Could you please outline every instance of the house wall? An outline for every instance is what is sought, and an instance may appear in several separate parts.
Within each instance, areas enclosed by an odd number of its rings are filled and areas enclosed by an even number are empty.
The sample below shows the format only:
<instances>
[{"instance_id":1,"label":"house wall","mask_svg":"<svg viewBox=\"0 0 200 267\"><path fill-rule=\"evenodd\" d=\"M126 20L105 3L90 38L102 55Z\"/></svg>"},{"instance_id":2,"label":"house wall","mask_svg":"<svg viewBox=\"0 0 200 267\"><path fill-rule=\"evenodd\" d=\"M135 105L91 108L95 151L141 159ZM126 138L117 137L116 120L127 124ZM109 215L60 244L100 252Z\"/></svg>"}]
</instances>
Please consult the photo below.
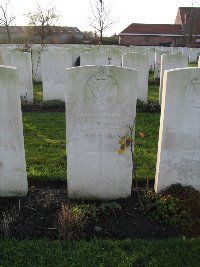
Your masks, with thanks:
<instances>
[{"instance_id":1,"label":"house wall","mask_svg":"<svg viewBox=\"0 0 200 267\"><path fill-rule=\"evenodd\" d=\"M55 43L59 44L74 43L83 43L83 34L81 33L74 33L72 34L53 34L47 37L49 38L46 38L46 43Z\"/></svg>"},{"instance_id":2,"label":"house wall","mask_svg":"<svg viewBox=\"0 0 200 267\"><path fill-rule=\"evenodd\" d=\"M159 46L159 44L166 44L171 42L173 46L182 46L183 44L183 37L162 36L147 36L149 35L141 36L137 36L129 35L131 36L125 35L127 36L121 35L120 38L120 43L121 45L125 45L144 46Z\"/></svg>"},{"instance_id":3,"label":"house wall","mask_svg":"<svg viewBox=\"0 0 200 267\"><path fill-rule=\"evenodd\" d=\"M188 47L195 48L199 48L200 46L200 36L193 36L190 41L189 38L187 38L185 37L186 42L185 40L185 46Z\"/></svg>"}]
</instances>

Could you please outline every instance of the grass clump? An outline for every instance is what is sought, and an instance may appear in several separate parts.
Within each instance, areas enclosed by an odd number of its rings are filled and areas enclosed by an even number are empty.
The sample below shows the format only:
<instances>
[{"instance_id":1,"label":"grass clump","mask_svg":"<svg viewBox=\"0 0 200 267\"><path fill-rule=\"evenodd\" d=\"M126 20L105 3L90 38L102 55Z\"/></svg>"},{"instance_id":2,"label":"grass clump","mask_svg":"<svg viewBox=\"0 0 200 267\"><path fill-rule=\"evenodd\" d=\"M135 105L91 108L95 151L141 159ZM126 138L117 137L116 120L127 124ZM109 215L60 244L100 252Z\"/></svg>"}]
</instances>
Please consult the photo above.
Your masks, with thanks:
<instances>
[{"instance_id":1,"label":"grass clump","mask_svg":"<svg viewBox=\"0 0 200 267\"><path fill-rule=\"evenodd\" d=\"M93 221L98 222L100 217L104 215L113 215L116 210L120 210L121 208L120 204L116 202L110 201L112 202L103 202L98 205L94 203L95 204L82 204L75 207L73 208L76 210L80 210L88 219Z\"/></svg>"},{"instance_id":2,"label":"grass clump","mask_svg":"<svg viewBox=\"0 0 200 267\"><path fill-rule=\"evenodd\" d=\"M155 101L154 102L148 101L146 102L148 103L142 102L144 101L137 100L137 104L136 108L137 112L153 113L160 113L161 109L161 107L159 103Z\"/></svg>"},{"instance_id":3,"label":"grass clump","mask_svg":"<svg viewBox=\"0 0 200 267\"><path fill-rule=\"evenodd\" d=\"M34 82L33 85L33 102L36 103L41 103L43 100L43 96L42 83L40 82Z\"/></svg>"},{"instance_id":4,"label":"grass clump","mask_svg":"<svg viewBox=\"0 0 200 267\"><path fill-rule=\"evenodd\" d=\"M84 234L83 232L86 221L87 220L83 213L82 213L80 209L75 209L69 205L65 204L62 203L58 215L58 227L59 239L65 240L80 239Z\"/></svg>"},{"instance_id":5,"label":"grass clump","mask_svg":"<svg viewBox=\"0 0 200 267\"><path fill-rule=\"evenodd\" d=\"M53 100L44 101L43 104L44 109L48 109L49 110L54 109L58 109L65 110L65 102L60 100L55 100L57 99Z\"/></svg>"},{"instance_id":6,"label":"grass clump","mask_svg":"<svg viewBox=\"0 0 200 267\"><path fill-rule=\"evenodd\" d=\"M150 210L149 217L153 220L166 224L175 225L181 229L185 235L189 236L195 234L199 231L200 235L200 192L196 190L190 186L183 186L180 184L174 184L169 187L165 190L158 194L152 191L147 191L144 195L145 199L151 207Z\"/></svg>"}]
</instances>

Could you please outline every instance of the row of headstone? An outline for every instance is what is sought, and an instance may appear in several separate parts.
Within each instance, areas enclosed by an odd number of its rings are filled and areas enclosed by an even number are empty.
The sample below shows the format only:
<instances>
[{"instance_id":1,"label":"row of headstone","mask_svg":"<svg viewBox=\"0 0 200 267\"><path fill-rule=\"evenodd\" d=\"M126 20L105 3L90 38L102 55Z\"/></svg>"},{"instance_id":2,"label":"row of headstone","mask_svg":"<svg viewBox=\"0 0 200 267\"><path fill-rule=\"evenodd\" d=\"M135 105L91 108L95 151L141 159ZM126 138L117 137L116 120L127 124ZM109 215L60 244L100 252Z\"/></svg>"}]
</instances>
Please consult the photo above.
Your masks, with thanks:
<instances>
[{"instance_id":1,"label":"row of headstone","mask_svg":"<svg viewBox=\"0 0 200 267\"><path fill-rule=\"evenodd\" d=\"M43 93L44 101L55 99L64 100L63 77L60 73L64 73L63 65L66 68L75 66L78 58L80 55L80 65L108 65L123 66L123 55L131 53L139 53L139 54L147 57L149 61L149 69L151 68L155 69L155 76L162 79L161 62L161 56L165 54L176 53L174 52L180 53L194 60L198 53L199 49L179 48L162 48L130 47L117 47L103 46L97 47L95 46L82 48L82 46L75 47L71 46L47 46L45 49L37 45L32 50L31 59L29 53L16 52L16 49L10 48L12 52L6 53L6 47L2 47L3 54L2 58L4 62L1 64L6 65L17 66L20 70L20 84L22 100L33 103L33 92L31 78L34 81L39 82L43 81ZM146 84L146 65L144 65L143 80L141 77L140 81ZM140 97L140 88L138 94L138 99L146 102L147 94ZM63 60L59 61L54 59L60 56L60 53L63 53ZM138 63L133 59L132 65L134 67L138 66ZM31 76L31 66L30 59L32 62L32 78ZM58 83L53 81L61 81L58 87ZM64 58L66 59L66 63L63 62ZM49 57L47 60L47 55L49 52ZM143 75L139 71L140 77ZM58 56L54 55L58 52ZM56 69L61 71L59 73ZM50 74L48 76L48 70Z\"/></svg>"},{"instance_id":2,"label":"row of headstone","mask_svg":"<svg viewBox=\"0 0 200 267\"><path fill-rule=\"evenodd\" d=\"M116 152L119 140L117 136L129 134L125 125L132 125L135 117L135 110L138 79L136 70L110 66L103 67L97 66L85 66L74 70L74 68L67 70L67 92L66 97L67 115L66 120L67 126L67 146L68 156L67 167L68 193L71 198L117 198L130 196L132 175L131 172L132 165L130 153L128 151L123 155L118 155ZM164 72L164 80L162 96L163 101L161 115L155 186L156 193L167 187L175 183L180 183L183 185L191 185L200 191L200 149L199 145L200 129L199 125L200 119L200 68L182 68Z\"/></svg>"},{"instance_id":3,"label":"row of headstone","mask_svg":"<svg viewBox=\"0 0 200 267\"><path fill-rule=\"evenodd\" d=\"M66 79L66 99L67 149L68 153L67 168L68 193L71 198L117 198L130 196L132 179L132 160L130 151L122 155L117 154L119 136L129 135L129 126L133 125L136 114L136 101L139 90L138 82L139 78L139 59L138 65L133 68L110 66L88 66L68 69L64 75ZM200 134L199 122L200 114L200 68L182 68L169 71L165 70L163 77L162 104L155 184L155 190L158 192L169 185L179 182L184 185L191 185L200 190L199 164L200 156L198 141ZM1 112L0 119L0 142L1 146L0 155L0 168L1 172L0 189L0 196L23 195L27 193L27 180L24 151L22 119L20 105L20 98L19 83L20 71L15 68L0 66L0 85L1 95L0 108ZM186 59L180 55L174 55L178 62ZM138 57L138 53L132 53L128 56ZM128 65L125 54L123 62ZM170 63L171 55L166 55ZM62 56L64 52L59 52Z\"/></svg>"}]
</instances>

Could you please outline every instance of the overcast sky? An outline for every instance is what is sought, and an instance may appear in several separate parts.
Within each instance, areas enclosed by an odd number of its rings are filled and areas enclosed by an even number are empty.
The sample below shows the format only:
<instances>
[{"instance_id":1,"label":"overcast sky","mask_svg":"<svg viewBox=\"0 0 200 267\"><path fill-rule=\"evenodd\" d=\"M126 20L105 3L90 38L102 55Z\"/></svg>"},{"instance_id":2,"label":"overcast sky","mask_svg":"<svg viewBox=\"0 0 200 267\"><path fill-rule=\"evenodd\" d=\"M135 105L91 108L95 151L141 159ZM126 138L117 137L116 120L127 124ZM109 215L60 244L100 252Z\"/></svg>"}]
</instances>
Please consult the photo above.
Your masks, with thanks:
<instances>
[{"instance_id":1,"label":"overcast sky","mask_svg":"<svg viewBox=\"0 0 200 267\"><path fill-rule=\"evenodd\" d=\"M149 23L170 24L174 23L178 7L183 6L192 6L192 0L105 0L108 4L108 5L112 4L112 8L111 17L112 18L118 21L114 26L105 32L105 35L109 36L115 33L117 34L125 28L132 23ZM11 0L12 6L11 5L12 12L16 17L15 25L27 25L28 22L24 14L34 10L36 6L36 2L41 5L45 7L51 2L52 2L51 6L55 5L60 14L60 18L57 25L68 26L74 26L78 27L81 31L90 30L94 30L89 26L88 17L91 13L90 2L96 0L36 0ZM4 0L0 0L1 3Z\"/></svg>"}]
</instances>

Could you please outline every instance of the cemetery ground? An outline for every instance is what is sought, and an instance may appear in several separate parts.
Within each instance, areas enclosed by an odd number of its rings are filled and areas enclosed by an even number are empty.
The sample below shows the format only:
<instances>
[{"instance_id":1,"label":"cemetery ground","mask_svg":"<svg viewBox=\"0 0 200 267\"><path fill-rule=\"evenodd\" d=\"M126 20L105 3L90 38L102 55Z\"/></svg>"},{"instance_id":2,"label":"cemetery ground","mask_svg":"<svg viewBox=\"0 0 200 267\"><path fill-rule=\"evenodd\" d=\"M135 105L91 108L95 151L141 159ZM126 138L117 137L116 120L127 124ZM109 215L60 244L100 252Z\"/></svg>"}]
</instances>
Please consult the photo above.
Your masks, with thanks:
<instances>
[{"instance_id":1,"label":"cemetery ground","mask_svg":"<svg viewBox=\"0 0 200 267\"><path fill-rule=\"evenodd\" d=\"M157 196L153 193L153 187L155 172L158 137L160 113L156 102L158 98L158 85L152 82L149 86L149 105L140 104L136 119L135 155L136 172L139 188L136 187L134 180L131 198L126 199L107 201L95 201L71 200L67 198L66 165L65 116L63 104L55 101L42 104L41 84L35 84L34 93L36 104L31 107L27 106L23 108L23 121L26 157L29 186L29 191L27 197L17 198L1 198L0 205L1 222L0 235L0 266L139 266L199 266L200 258L200 225L199 221L200 215L200 193L189 187L184 188L176 184L164 193ZM137 134L142 131L146 137L141 139ZM143 208L139 203L142 198Z\"/></svg>"}]
</instances>

